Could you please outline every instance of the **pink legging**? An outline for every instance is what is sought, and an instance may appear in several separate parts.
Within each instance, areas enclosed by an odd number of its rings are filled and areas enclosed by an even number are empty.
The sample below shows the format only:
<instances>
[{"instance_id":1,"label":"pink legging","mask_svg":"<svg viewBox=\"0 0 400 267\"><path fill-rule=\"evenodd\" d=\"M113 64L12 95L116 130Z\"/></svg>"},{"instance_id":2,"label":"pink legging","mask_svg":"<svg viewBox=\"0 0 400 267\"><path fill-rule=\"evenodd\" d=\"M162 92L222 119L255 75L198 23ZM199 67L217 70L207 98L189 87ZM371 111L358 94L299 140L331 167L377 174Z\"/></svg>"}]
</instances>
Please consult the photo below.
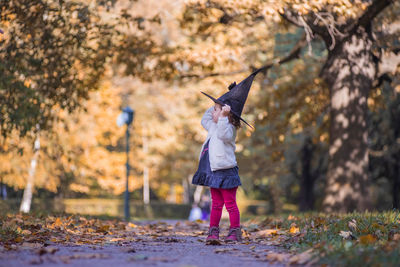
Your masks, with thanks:
<instances>
[{"instance_id":1,"label":"pink legging","mask_svg":"<svg viewBox=\"0 0 400 267\"><path fill-rule=\"evenodd\" d=\"M221 218L223 206L225 205L227 210L229 214L230 224L230 228L235 228L240 227L240 215L239 210L237 206L236 199L236 192L238 187L233 188L229 189L214 188L210 188L212 200L212 207L210 217L210 227L214 226L218 227Z\"/></svg>"}]
</instances>

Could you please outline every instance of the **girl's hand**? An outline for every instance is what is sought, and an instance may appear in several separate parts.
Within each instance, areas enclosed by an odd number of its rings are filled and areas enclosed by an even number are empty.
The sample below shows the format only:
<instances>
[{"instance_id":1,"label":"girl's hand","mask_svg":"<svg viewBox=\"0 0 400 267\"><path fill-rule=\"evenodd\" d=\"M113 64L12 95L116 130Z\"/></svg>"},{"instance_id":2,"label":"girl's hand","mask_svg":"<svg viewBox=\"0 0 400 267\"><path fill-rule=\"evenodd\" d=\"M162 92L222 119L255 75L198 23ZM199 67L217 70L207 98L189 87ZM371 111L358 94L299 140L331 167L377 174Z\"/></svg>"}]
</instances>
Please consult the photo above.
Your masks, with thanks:
<instances>
[{"instance_id":1,"label":"girl's hand","mask_svg":"<svg viewBox=\"0 0 400 267\"><path fill-rule=\"evenodd\" d=\"M221 116L228 116L231 109L229 105L225 105L222 107Z\"/></svg>"}]
</instances>

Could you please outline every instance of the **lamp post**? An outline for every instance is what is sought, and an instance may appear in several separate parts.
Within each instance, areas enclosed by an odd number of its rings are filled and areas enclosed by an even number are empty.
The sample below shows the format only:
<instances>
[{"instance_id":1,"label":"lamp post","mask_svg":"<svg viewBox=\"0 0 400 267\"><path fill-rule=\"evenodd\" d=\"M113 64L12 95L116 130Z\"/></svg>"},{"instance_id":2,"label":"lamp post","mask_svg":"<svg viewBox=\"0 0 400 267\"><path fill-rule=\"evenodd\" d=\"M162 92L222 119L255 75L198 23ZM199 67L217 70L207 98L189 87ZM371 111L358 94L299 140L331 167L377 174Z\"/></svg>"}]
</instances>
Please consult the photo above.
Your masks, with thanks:
<instances>
[{"instance_id":1,"label":"lamp post","mask_svg":"<svg viewBox=\"0 0 400 267\"><path fill-rule=\"evenodd\" d=\"M117 121L117 125L121 127L125 124L126 124L126 185L124 199L124 209L125 221L129 221L130 217L129 210L129 186L128 188L129 182L129 173L130 169L129 160L129 126L132 124L134 116L134 110L132 110L129 106L124 108L122 113L118 116Z\"/></svg>"}]
</instances>

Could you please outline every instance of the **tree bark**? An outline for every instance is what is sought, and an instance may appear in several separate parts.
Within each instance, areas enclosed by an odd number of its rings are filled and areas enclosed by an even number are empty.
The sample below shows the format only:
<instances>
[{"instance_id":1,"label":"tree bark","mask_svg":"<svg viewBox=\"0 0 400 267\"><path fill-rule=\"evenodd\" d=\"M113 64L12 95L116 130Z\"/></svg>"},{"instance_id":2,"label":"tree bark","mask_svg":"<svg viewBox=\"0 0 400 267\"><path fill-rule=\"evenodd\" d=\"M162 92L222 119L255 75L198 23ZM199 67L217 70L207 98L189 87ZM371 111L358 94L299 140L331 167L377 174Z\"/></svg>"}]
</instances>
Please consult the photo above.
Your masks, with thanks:
<instances>
[{"instance_id":1,"label":"tree bark","mask_svg":"<svg viewBox=\"0 0 400 267\"><path fill-rule=\"evenodd\" d=\"M39 130L39 127L37 124L36 129L37 127L36 138L34 144L34 153L31 162L28 177L26 186L24 190L23 197L20 207L20 211L25 213L29 213L30 211L32 199L33 192L34 180L36 169L38 159L39 155L40 147Z\"/></svg>"},{"instance_id":2,"label":"tree bark","mask_svg":"<svg viewBox=\"0 0 400 267\"><path fill-rule=\"evenodd\" d=\"M331 99L330 108L330 141L326 196L323 203L324 210L328 212L335 211L340 212L361 211L369 208L368 151L367 140L368 136L367 125L367 97L377 73L377 67L371 49L373 41L369 28L359 27L354 34L343 40L329 55L321 74L330 89Z\"/></svg>"},{"instance_id":3,"label":"tree bark","mask_svg":"<svg viewBox=\"0 0 400 267\"><path fill-rule=\"evenodd\" d=\"M301 176L300 199L300 206L299 204L300 211L305 211L313 209L314 201L314 196L313 192L314 184L314 178L312 174L311 168L311 164L314 150L314 146L312 142L311 137L307 137L303 145L301 152L301 157L302 171Z\"/></svg>"},{"instance_id":4,"label":"tree bark","mask_svg":"<svg viewBox=\"0 0 400 267\"><path fill-rule=\"evenodd\" d=\"M399 174L400 176L399 170L398 163L397 166L395 164L394 168L394 172L392 192L392 201L393 209L399 209L399 202L400 184L400 179Z\"/></svg>"},{"instance_id":5,"label":"tree bark","mask_svg":"<svg viewBox=\"0 0 400 267\"><path fill-rule=\"evenodd\" d=\"M149 168L147 164L147 161L144 162L143 175L143 201L146 205L150 203L150 195L149 176ZM148 156L148 142L147 135L143 135L142 139L143 141L143 152L146 157Z\"/></svg>"}]
</instances>

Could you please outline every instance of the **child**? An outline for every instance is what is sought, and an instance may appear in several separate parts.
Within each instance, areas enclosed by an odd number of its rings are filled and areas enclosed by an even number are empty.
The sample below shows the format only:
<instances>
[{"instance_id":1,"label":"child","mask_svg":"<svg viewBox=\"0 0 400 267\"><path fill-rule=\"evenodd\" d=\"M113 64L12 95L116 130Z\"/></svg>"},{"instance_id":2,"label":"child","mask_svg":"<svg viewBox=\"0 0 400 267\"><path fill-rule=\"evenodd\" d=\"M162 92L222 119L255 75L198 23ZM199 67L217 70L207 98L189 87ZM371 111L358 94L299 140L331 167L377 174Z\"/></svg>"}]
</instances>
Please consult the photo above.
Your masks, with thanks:
<instances>
[{"instance_id":1,"label":"child","mask_svg":"<svg viewBox=\"0 0 400 267\"><path fill-rule=\"evenodd\" d=\"M226 93L217 99L203 92L201 92L207 96L215 102L215 105L206 111L201 121L202 126L208 131L208 136L204 143L201 151L198 169L193 177L192 183L197 185L208 186L210 187L212 203L210 218L210 226L208 236L206 240L209 245L219 241L219 224L224 203L229 214L230 224L229 232L225 239L226 242L242 241L242 236L240 224L240 215L236 200L236 193L237 189L241 184L235 154L235 145L236 131L240 126L240 120L251 126L240 117L253 80L260 69L253 73L239 84L233 83L228 87L230 91Z\"/></svg>"}]
</instances>

